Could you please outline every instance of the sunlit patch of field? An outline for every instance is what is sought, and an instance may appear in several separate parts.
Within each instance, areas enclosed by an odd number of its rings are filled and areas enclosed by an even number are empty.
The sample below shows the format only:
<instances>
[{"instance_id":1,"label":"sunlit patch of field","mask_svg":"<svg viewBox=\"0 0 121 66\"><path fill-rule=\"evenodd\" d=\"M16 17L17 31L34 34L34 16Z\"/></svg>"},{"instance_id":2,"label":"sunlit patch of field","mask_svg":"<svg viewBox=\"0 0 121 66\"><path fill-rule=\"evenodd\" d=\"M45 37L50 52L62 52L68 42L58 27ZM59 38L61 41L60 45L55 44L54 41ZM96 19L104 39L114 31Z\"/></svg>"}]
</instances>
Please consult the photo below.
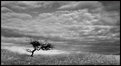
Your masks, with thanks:
<instances>
[{"instance_id":1,"label":"sunlit patch of field","mask_svg":"<svg viewBox=\"0 0 121 66\"><path fill-rule=\"evenodd\" d=\"M30 57L30 55L24 54L20 54L16 53L3 49L1 49L1 64L4 65L120 65L120 56L118 55L103 55L99 54L85 53L81 53L73 54L75 53L70 54L54 55L35 55L34 57Z\"/></svg>"},{"instance_id":2,"label":"sunlit patch of field","mask_svg":"<svg viewBox=\"0 0 121 66\"><path fill-rule=\"evenodd\" d=\"M32 47L25 47L25 46L4 46L1 48L6 49L13 52L18 53L18 54L27 54L27 55L30 55L31 54L31 52L28 52L28 51L32 51L33 49ZM41 50L34 52L34 55L58 55L58 54L69 54L69 52L68 51L64 51L64 50L52 49L47 51L43 51L43 50ZM27 51L27 50L29 50Z\"/></svg>"}]
</instances>

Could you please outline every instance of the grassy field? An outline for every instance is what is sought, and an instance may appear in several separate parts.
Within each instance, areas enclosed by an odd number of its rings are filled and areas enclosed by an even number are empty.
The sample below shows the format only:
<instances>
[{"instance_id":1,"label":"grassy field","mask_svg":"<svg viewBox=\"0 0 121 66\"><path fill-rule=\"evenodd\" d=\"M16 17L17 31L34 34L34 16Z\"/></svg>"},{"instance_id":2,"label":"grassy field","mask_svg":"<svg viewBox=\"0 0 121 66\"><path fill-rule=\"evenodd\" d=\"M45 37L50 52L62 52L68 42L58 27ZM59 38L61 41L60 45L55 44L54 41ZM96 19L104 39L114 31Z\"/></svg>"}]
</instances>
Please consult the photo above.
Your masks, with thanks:
<instances>
[{"instance_id":1,"label":"grassy field","mask_svg":"<svg viewBox=\"0 0 121 66\"><path fill-rule=\"evenodd\" d=\"M47 56L43 55L36 55L33 57L28 56L30 55L20 54L19 54L12 52L9 51L4 49L1 49L1 65L120 65L120 55L109 55L93 54L92 53L86 54L77 54L71 53L73 54L58 55L54 56L56 55L51 56L51 55L49 56L48 54Z\"/></svg>"}]
</instances>

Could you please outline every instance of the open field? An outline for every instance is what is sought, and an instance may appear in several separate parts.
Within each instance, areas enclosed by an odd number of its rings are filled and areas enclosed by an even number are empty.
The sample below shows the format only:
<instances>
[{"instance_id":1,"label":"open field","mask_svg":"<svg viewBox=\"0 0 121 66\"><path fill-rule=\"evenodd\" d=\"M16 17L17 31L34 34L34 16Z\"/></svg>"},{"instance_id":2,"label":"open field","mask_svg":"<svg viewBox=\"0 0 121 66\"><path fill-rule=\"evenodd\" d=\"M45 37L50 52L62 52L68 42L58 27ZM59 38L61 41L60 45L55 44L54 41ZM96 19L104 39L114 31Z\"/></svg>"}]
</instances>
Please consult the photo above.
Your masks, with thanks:
<instances>
[{"instance_id":1,"label":"open field","mask_svg":"<svg viewBox=\"0 0 121 66\"><path fill-rule=\"evenodd\" d=\"M87 43L88 44L81 42L83 43L79 42L75 42L75 45L73 40L73 43L72 41L68 42L70 41L61 42L63 41L50 41L55 43L52 44L56 47L52 50L44 51L43 50L37 51L35 52L34 57L30 57L30 54L32 53L27 52L26 49L31 49L31 50L33 49L32 46L24 42L23 43L18 41L19 40L13 41L11 42L10 40L6 42L9 42L7 43L3 42L1 47L1 59L2 59L1 61L2 65L120 65L120 51L119 53L120 44L118 43L114 45L113 43L109 45L108 44L110 43L105 44L98 43L94 43L94 47L93 44ZM72 43L74 44L71 44Z\"/></svg>"},{"instance_id":2,"label":"open field","mask_svg":"<svg viewBox=\"0 0 121 66\"><path fill-rule=\"evenodd\" d=\"M18 54L13 52L7 51L9 50L2 49L1 52L1 60L2 58L1 63L3 65L120 65L120 56L118 55L107 55L93 54L89 53L91 54L80 54L82 53L76 54L72 54L74 53L70 54L56 55L36 55L33 57L28 56L30 55L22 54Z\"/></svg>"},{"instance_id":3,"label":"open field","mask_svg":"<svg viewBox=\"0 0 121 66\"><path fill-rule=\"evenodd\" d=\"M1 61L2 65L120 65L120 44L119 42L115 43L107 42L100 42L96 43L96 42L91 43L75 41L67 41L69 40L62 41L58 40L52 41L52 39L49 39L49 41L56 47L52 50L44 51L43 50L37 51L35 52L34 57L30 57L30 54L32 53L27 52L26 49L33 49L31 45L28 42L20 41L17 39L13 41L13 38L12 40L8 39L10 40L6 40L2 41L1 46Z\"/></svg>"}]
</instances>

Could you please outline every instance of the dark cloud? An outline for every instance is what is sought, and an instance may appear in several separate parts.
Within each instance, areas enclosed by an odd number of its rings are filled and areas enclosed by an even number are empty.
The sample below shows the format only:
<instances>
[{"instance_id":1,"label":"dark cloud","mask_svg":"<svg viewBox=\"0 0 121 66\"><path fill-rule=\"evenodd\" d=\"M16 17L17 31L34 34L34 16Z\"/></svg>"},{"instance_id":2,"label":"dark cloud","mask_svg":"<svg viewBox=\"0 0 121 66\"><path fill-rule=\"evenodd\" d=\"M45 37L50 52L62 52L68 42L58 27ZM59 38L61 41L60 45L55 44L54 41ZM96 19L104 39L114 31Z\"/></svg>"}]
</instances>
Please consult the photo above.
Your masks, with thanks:
<instances>
[{"instance_id":1,"label":"dark cloud","mask_svg":"<svg viewBox=\"0 0 121 66\"><path fill-rule=\"evenodd\" d=\"M30 9L31 7L31 9L35 8L39 8L43 7L44 8L51 7L51 5L55 2L53 1L47 1L49 2L43 1L15 1L11 2L7 1L2 1L1 5L2 3L2 6L10 6L11 8L18 9L24 9L22 10L26 9Z\"/></svg>"},{"instance_id":2,"label":"dark cloud","mask_svg":"<svg viewBox=\"0 0 121 66\"><path fill-rule=\"evenodd\" d=\"M6 7L1 7L1 12L3 13L12 12L14 11Z\"/></svg>"},{"instance_id":3,"label":"dark cloud","mask_svg":"<svg viewBox=\"0 0 121 66\"><path fill-rule=\"evenodd\" d=\"M30 14L22 13L9 12L5 13L2 13L1 17L2 15L2 19L6 19L5 20L10 19L13 18L11 19L16 18L28 20L26 19L32 19L32 16Z\"/></svg>"},{"instance_id":4,"label":"dark cloud","mask_svg":"<svg viewBox=\"0 0 121 66\"><path fill-rule=\"evenodd\" d=\"M104 6L106 11L120 11L120 1L100 1L103 5Z\"/></svg>"},{"instance_id":5,"label":"dark cloud","mask_svg":"<svg viewBox=\"0 0 121 66\"><path fill-rule=\"evenodd\" d=\"M2 27L1 30L1 36L10 37L24 37L25 35L18 33L18 30L5 28Z\"/></svg>"}]
</instances>

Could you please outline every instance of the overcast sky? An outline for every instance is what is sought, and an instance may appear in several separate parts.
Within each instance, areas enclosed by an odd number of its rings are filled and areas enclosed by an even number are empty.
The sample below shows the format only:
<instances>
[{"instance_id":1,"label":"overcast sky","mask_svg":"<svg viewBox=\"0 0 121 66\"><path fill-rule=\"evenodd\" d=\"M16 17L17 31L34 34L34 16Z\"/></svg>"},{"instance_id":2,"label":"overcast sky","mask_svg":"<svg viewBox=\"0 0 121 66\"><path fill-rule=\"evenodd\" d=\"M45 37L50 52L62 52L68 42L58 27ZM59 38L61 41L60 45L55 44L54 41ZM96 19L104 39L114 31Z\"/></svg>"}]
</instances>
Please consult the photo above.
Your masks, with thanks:
<instances>
[{"instance_id":1,"label":"overcast sky","mask_svg":"<svg viewBox=\"0 0 121 66\"><path fill-rule=\"evenodd\" d=\"M110 10L108 11L120 10L120 2L116 1L112 2L114 1L110 2L112 1L105 1L107 2L103 1L104 2L100 1L102 2L97 1L99 2L95 1L2 1L1 5L2 9L1 8L2 12L2 13L9 12L24 13L28 13L26 14L31 16L37 14L35 15L48 12L52 12L60 10L76 10L85 8L92 9L97 9L95 8L101 9Z\"/></svg>"},{"instance_id":2,"label":"overcast sky","mask_svg":"<svg viewBox=\"0 0 121 66\"><path fill-rule=\"evenodd\" d=\"M22 34L26 32L31 33L31 35L39 35L53 37L51 36L56 36L68 38L68 39L76 36L77 37L75 38L80 39L77 36L82 36L86 35L89 37L93 38L95 34L96 35L97 35L96 32L102 34L100 35L105 34L106 30L109 34L108 35L119 35L119 33L111 34L110 33L109 31L111 31L110 28L115 28L114 30L120 31L118 30L121 29L115 26L120 26L120 2L118 1L2 1L1 4L1 10L2 16L1 14L2 22L2 35L4 36L6 31L10 32L10 31L15 33L12 33L9 35L16 33L18 34L18 33ZM80 18L84 15L85 18ZM100 26L93 26L95 25L102 25ZM92 32L96 30L99 30L95 32ZM87 21L84 20L86 17ZM71 28L75 28L75 30L74 30ZM70 24L71 25L66 25L66 24ZM88 25L89 26L84 26L84 25ZM68 15L66 13L67 11ZM97 29L100 28L100 30ZM73 26L76 25L75 27ZM104 27L101 26L103 25ZM60 16L57 16L58 15ZM95 19L96 18L98 19ZM105 25L107 26L104 26ZM85 27L82 27L83 26ZM79 30L80 29L82 30ZM100 33L101 32L103 33Z\"/></svg>"}]
</instances>

